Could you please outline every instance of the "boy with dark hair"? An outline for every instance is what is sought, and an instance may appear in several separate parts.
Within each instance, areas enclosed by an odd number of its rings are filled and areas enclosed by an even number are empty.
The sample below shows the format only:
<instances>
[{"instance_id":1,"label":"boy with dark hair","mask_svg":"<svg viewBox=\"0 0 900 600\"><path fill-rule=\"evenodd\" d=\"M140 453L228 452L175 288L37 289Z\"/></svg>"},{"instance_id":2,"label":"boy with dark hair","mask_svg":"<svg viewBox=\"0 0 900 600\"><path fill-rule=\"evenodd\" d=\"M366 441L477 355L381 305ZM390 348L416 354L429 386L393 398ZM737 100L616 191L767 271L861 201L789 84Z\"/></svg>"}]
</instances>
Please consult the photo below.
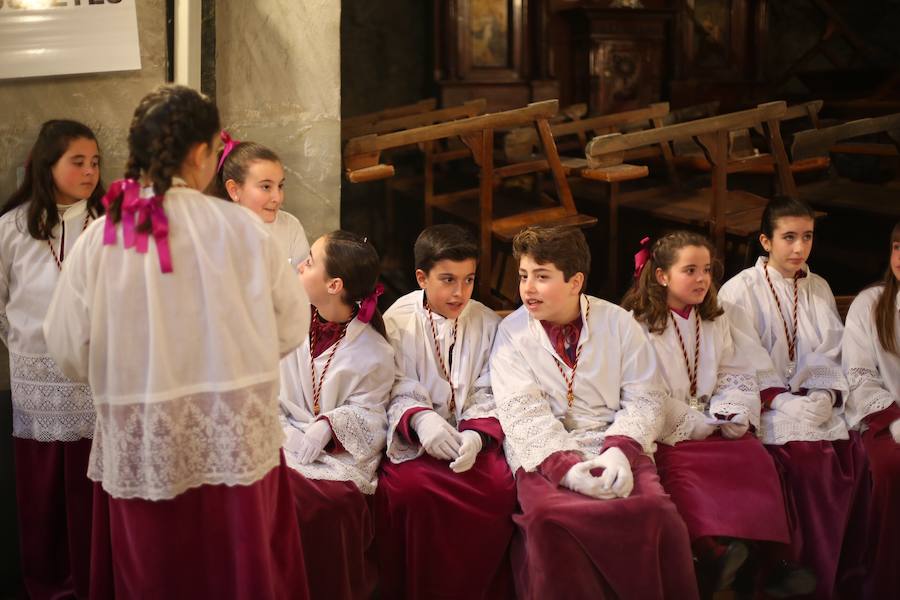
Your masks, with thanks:
<instances>
[{"instance_id":1,"label":"boy with dark hair","mask_svg":"<svg viewBox=\"0 0 900 600\"><path fill-rule=\"evenodd\" d=\"M626 598L697 597L687 528L661 486L650 456L661 423L665 390L658 376L655 356L639 325L628 312L608 302L581 293L591 264L585 237L579 229L531 227L517 235L513 243L514 256L519 262L520 290L523 306L501 322L490 362L498 413L504 431L506 456L515 475L521 512L512 517L519 529L511 550L517 595L522 599L619 597Z\"/></svg>"},{"instance_id":2,"label":"boy with dark hair","mask_svg":"<svg viewBox=\"0 0 900 600\"><path fill-rule=\"evenodd\" d=\"M488 362L499 318L492 310L472 299L479 248L466 230L454 225L437 225L424 230L415 243L416 277L421 289L400 298L384 315L388 336L395 350L396 377L388 410L387 460L382 463L374 510L382 595L392 598L508 598L513 594L507 549L513 532L512 513L515 507L515 485L502 451L503 433L495 414Z\"/></svg>"}]
</instances>

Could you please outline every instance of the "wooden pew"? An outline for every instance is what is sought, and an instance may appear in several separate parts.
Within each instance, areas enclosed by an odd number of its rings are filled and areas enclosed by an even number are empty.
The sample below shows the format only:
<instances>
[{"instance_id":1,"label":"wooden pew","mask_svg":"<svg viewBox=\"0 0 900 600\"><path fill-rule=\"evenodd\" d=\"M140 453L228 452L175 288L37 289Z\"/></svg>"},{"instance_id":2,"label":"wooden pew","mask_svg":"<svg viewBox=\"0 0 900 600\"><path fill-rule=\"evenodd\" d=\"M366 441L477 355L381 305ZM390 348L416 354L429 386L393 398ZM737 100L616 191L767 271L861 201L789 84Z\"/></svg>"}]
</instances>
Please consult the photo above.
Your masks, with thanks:
<instances>
[{"instance_id":1,"label":"wooden pew","mask_svg":"<svg viewBox=\"0 0 900 600\"><path fill-rule=\"evenodd\" d=\"M388 108L370 113L341 119L341 137L342 141L368 132L368 128L381 121L435 110L437 103L436 98L427 98L411 104Z\"/></svg>"},{"instance_id":2,"label":"wooden pew","mask_svg":"<svg viewBox=\"0 0 900 600\"><path fill-rule=\"evenodd\" d=\"M900 113L880 117L857 120L825 128L808 130L795 134L792 146L792 155L802 158L820 158L838 154L853 154L887 158L900 156ZM804 186L800 190L800 197L816 206L866 211L872 214L897 218L900 214L900 182L870 183L850 180L839 176L834 171L830 179ZM883 134L891 142L854 141L855 138Z\"/></svg>"},{"instance_id":3,"label":"wooden pew","mask_svg":"<svg viewBox=\"0 0 900 600\"><path fill-rule=\"evenodd\" d=\"M614 133L596 137L588 143L585 152L589 166L581 172L581 177L607 182L610 188L609 220L610 224L609 277L611 292L618 286L618 211L624 206L644 211L657 218L697 226L708 226L720 257L724 257L726 234L747 237L756 231L767 199L748 192L727 189L727 177L729 173L748 169L757 164L773 162L782 193L796 198L797 191L780 134L779 120L787 111L785 102L772 102L753 109L625 134ZM711 167L711 188L699 190L680 189L675 187L656 188L625 194L619 193L620 182L645 177L648 169L625 163L626 153L646 146L672 143L684 139L692 139L703 149ZM728 157L729 132L762 124L773 152L771 156Z\"/></svg>"},{"instance_id":4,"label":"wooden pew","mask_svg":"<svg viewBox=\"0 0 900 600\"><path fill-rule=\"evenodd\" d=\"M357 182L393 176L393 166L381 164L381 154L390 149L413 144L430 145L449 138L459 138L466 146L479 169L480 185L478 189L437 195L426 196L427 209L438 208L478 223L482 258L482 275L479 280L480 299L495 306L503 303L491 294L492 272L492 238L508 242L520 230L530 225L565 225L587 227L597 223L595 218L577 212L550 128L549 120L557 113L558 101L551 100L531 104L522 108L384 134L372 134L349 140L344 149L344 164L348 181ZM494 209L494 190L504 178L549 170L556 185L558 205L496 217ZM520 127L528 124L536 126L546 158L494 167L494 135L497 130ZM426 158L438 155L426 151Z\"/></svg>"}]
</instances>

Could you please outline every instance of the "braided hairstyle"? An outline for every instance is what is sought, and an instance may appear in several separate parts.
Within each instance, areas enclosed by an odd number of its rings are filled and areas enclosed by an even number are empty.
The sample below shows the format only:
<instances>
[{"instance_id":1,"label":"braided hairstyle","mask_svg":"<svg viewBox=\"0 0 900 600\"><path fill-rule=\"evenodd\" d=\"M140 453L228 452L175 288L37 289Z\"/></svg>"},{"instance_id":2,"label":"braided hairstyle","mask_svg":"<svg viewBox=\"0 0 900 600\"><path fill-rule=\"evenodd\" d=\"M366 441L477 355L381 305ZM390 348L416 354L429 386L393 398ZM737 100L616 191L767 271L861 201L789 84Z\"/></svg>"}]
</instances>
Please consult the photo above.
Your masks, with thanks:
<instances>
[{"instance_id":1,"label":"braided hairstyle","mask_svg":"<svg viewBox=\"0 0 900 600\"><path fill-rule=\"evenodd\" d=\"M29 202L26 219L29 234L35 239L46 240L51 238L54 227L61 221L56 207L55 186L52 169L68 149L71 142L78 139L85 139L97 141L93 131L87 126L77 121L53 119L43 123L25 166L25 176L21 185L8 199L0 210L0 215L5 214ZM98 183L87 201L87 209L93 217L103 214L102 198L104 194L103 180L98 179Z\"/></svg>"},{"instance_id":2,"label":"braided hairstyle","mask_svg":"<svg viewBox=\"0 0 900 600\"><path fill-rule=\"evenodd\" d=\"M138 179L143 176L150 180L156 195L165 195L191 149L197 144L204 143L209 144L220 128L219 114L215 104L206 96L186 86L174 85L163 85L145 96L136 109L131 123L128 137L129 155L125 174L125 178ZM108 218L118 223L121 219L121 195L110 204ZM149 222L139 224L139 228L149 228Z\"/></svg>"},{"instance_id":3,"label":"braided hairstyle","mask_svg":"<svg viewBox=\"0 0 900 600\"><path fill-rule=\"evenodd\" d=\"M364 238L348 231L337 230L323 236L325 241L323 266L329 277L342 279L344 285L341 300L349 306L361 301L373 292L380 274L380 260L375 247ZM387 339L386 331L382 315L376 307L370 323L377 332Z\"/></svg>"},{"instance_id":4,"label":"braided hairstyle","mask_svg":"<svg viewBox=\"0 0 900 600\"><path fill-rule=\"evenodd\" d=\"M689 246L705 247L709 252L712 260L714 271L721 271L721 265L716 261L714 248L708 239L702 235L688 231L680 230L668 234L656 240L651 249L651 255L640 274L622 300L621 307L633 311L635 319L640 323L645 323L651 333L662 334L667 327L669 316L667 289L657 282L656 270L668 271L678 260L680 249ZM707 294L697 309L702 320L712 321L725 312L718 303L715 280L719 278L719 273L714 272Z\"/></svg>"}]
</instances>

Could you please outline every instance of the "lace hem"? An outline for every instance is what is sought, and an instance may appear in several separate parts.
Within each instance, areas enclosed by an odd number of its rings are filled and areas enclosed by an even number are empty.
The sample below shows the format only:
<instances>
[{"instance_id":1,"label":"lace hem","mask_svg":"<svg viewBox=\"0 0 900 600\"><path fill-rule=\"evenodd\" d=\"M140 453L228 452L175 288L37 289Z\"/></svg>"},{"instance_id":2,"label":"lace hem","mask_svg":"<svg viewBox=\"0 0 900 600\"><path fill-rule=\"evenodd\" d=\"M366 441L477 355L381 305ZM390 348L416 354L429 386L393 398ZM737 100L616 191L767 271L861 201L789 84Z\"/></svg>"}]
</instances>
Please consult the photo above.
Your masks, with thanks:
<instances>
[{"instance_id":1,"label":"lace hem","mask_svg":"<svg viewBox=\"0 0 900 600\"><path fill-rule=\"evenodd\" d=\"M285 455L287 465L308 479L332 481L352 481L362 493L368 495L374 494L377 488L377 478L376 473L380 460L380 454L375 456L360 464L348 464L331 455L326 455L310 464L304 465L297 462L293 453L286 450Z\"/></svg>"},{"instance_id":2,"label":"lace hem","mask_svg":"<svg viewBox=\"0 0 900 600\"><path fill-rule=\"evenodd\" d=\"M693 428L694 418L693 413L690 409L686 409L677 420L660 435L660 441L665 444L673 446L679 442L690 439L690 435Z\"/></svg>"},{"instance_id":3,"label":"lace hem","mask_svg":"<svg viewBox=\"0 0 900 600\"><path fill-rule=\"evenodd\" d=\"M744 373L724 372L720 372L718 376L717 387L717 391L721 392L734 391L746 394L759 394L759 386L755 377Z\"/></svg>"},{"instance_id":4,"label":"lace hem","mask_svg":"<svg viewBox=\"0 0 900 600\"><path fill-rule=\"evenodd\" d=\"M88 385L71 381L62 374L50 356L26 356L10 352L11 391L13 411L13 436L20 438L41 441L71 441L93 437L95 422L95 413L91 391Z\"/></svg>"},{"instance_id":5,"label":"lace hem","mask_svg":"<svg viewBox=\"0 0 900 600\"><path fill-rule=\"evenodd\" d=\"M774 388L784 388L788 387L780 375L774 370L767 370L769 369L757 372L758 388L762 390Z\"/></svg>"},{"instance_id":6,"label":"lace hem","mask_svg":"<svg viewBox=\"0 0 900 600\"><path fill-rule=\"evenodd\" d=\"M821 366L823 367L813 367L806 369L805 375L803 383L800 387L804 387L808 389L820 389L840 391L845 394L849 391L847 380L841 370L837 368Z\"/></svg>"},{"instance_id":7,"label":"lace hem","mask_svg":"<svg viewBox=\"0 0 900 600\"><path fill-rule=\"evenodd\" d=\"M840 417L834 416L825 424L819 427L813 427L804 423L792 420L788 417L780 415L777 411L768 411L762 420L760 438L764 444L773 445L783 445L790 442L799 441L833 441L850 438L844 421Z\"/></svg>"},{"instance_id":8,"label":"lace hem","mask_svg":"<svg viewBox=\"0 0 900 600\"><path fill-rule=\"evenodd\" d=\"M236 390L200 393L161 403L117 405L99 404L98 420L88 471L89 478L101 482L108 493L117 498L169 499L199 485L251 485L279 464L279 453L284 437L279 421L277 403L277 382L268 382Z\"/></svg>"},{"instance_id":9,"label":"lace hem","mask_svg":"<svg viewBox=\"0 0 900 600\"><path fill-rule=\"evenodd\" d=\"M723 401L714 403L711 407L710 413L720 415L747 415L750 424L759 429L760 423L760 414L758 405L754 410L743 404L735 402Z\"/></svg>"},{"instance_id":10,"label":"lace hem","mask_svg":"<svg viewBox=\"0 0 900 600\"><path fill-rule=\"evenodd\" d=\"M7 343L9 331L9 323L8 318L5 312L0 313L0 338L6 343Z\"/></svg>"},{"instance_id":11,"label":"lace hem","mask_svg":"<svg viewBox=\"0 0 900 600\"><path fill-rule=\"evenodd\" d=\"M417 392L405 392L404 394L393 397L388 410L388 428L386 444L386 455L393 463L400 463L415 459L424 454L424 449L419 443L406 441L396 430L403 416L408 409L419 407L431 410L431 404L425 396Z\"/></svg>"}]
</instances>

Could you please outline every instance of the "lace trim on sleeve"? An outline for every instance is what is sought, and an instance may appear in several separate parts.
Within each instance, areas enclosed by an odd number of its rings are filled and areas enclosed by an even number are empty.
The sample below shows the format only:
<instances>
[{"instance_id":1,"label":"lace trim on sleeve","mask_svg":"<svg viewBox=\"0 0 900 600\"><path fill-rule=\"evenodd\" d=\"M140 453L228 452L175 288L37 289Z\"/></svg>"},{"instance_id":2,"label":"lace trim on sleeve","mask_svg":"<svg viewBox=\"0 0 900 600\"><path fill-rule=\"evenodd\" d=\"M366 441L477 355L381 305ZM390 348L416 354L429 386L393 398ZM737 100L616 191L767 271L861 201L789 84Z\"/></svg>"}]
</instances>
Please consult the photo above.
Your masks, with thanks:
<instances>
[{"instance_id":1,"label":"lace trim on sleeve","mask_svg":"<svg viewBox=\"0 0 900 600\"><path fill-rule=\"evenodd\" d=\"M480 386L473 389L466 403L465 409L460 416L460 420L496 417L496 409L491 386Z\"/></svg>"},{"instance_id":2,"label":"lace trim on sleeve","mask_svg":"<svg viewBox=\"0 0 900 600\"><path fill-rule=\"evenodd\" d=\"M387 413L388 418L387 445L386 455L393 463L399 463L414 459L425 453L423 447L417 442L411 443L404 439L397 431L400 421L407 410L418 407L431 409L432 405L426 396L416 391L409 391L392 397Z\"/></svg>"},{"instance_id":3,"label":"lace trim on sleeve","mask_svg":"<svg viewBox=\"0 0 900 600\"><path fill-rule=\"evenodd\" d=\"M607 431L607 436L622 435L630 437L638 442L646 453L651 454L656 451L654 441L658 436L663 425L665 403L667 394L663 389L655 386L643 385L630 387L624 391L622 403L623 408L617 412L614 422Z\"/></svg>"},{"instance_id":4,"label":"lace trim on sleeve","mask_svg":"<svg viewBox=\"0 0 900 600\"><path fill-rule=\"evenodd\" d=\"M364 460L374 454L379 454L385 444L385 428L382 422L374 412L370 414L364 408L345 405L334 409L328 413L327 417L334 433L344 448L348 452L357 460Z\"/></svg>"},{"instance_id":5,"label":"lace trim on sleeve","mask_svg":"<svg viewBox=\"0 0 900 600\"><path fill-rule=\"evenodd\" d=\"M560 421L553 416L547 401L540 392L525 392L508 397L498 405L498 416L505 435L504 446L507 450L507 459L514 474L520 466L529 472L534 471L547 457L556 452L579 449L578 444L565 429Z\"/></svg>"},{"instance_id":6,"label":"lace trim on sleeve","mask_svg":"<svg viewBox=\"0 0 900 600\"><path fill-rule=\"evenodd\" d=\"M890 407L895 401L894 397L885 387L883 380L877 371L869 368L853 367L848 370L847 377L849 385L849 401L845 403L846 416L849 426L854 427L858 424L867 416L877 413ZM874 393L867 393L870 389Z\"/></svg>"}]
</instances>

